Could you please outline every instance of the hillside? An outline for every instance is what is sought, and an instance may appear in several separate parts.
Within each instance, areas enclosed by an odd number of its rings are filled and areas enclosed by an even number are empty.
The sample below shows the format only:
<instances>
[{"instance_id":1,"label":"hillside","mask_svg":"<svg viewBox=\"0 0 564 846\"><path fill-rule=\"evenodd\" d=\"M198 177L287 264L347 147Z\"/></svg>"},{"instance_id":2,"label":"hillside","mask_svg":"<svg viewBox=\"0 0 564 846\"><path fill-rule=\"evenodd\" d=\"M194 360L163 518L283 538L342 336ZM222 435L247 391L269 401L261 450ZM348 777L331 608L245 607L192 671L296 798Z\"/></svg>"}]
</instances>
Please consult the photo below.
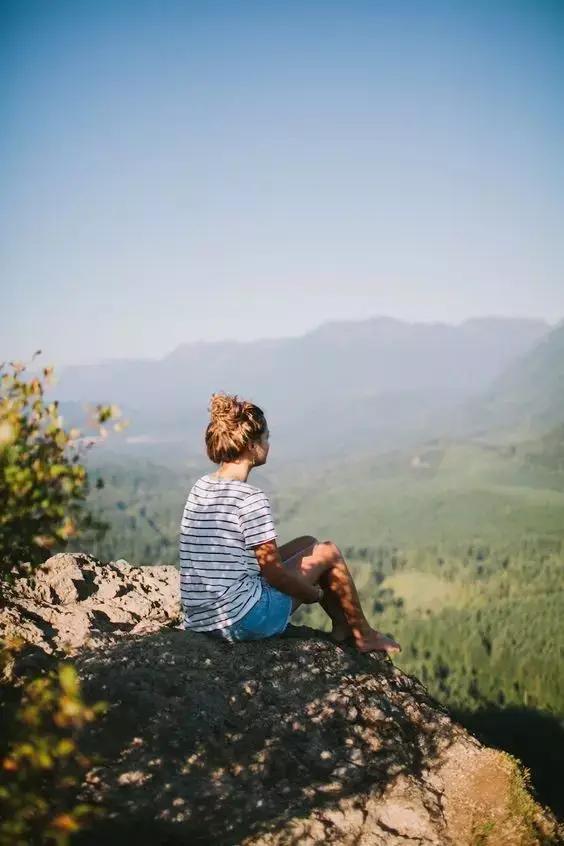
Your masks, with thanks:
<instances>
[{"instance_id":1,"label":"hillside","mask_svg":"<svg viewBox=\"0 0 564 846\"><path fill-rule=\"evenodd\" d=\"M559 479L564 473L564 423L563 423L551 429L540 438L533 442L529 445L528 458L531 465L537 468L543 468L548 470L552 479Z\"/></svg>"},{"instance_id":2,"label":"hillside","mask_svg":"<svg viewBox=\"0 0 564 846\"><path fill-rule=\"evenodd\" d=\"M564 323L562 323L539 340L532 350L524 354L511 364L498 380L494 381L486 396L486 407L495 419L505 419L506 415L511 421L523 418L546 427L564 420Z\"/></svg>"},{"instance_id":3,"label":"hillside","mask_svg":"<svg viewBox=\"0 0 564 846\"><path fill-rule=\"evenodd\" d=\"M375 546L384 543L410 548L432 544L457 544L475 541L503 545L541 538L558 544L564 537L562 515L564 507L564 473L545 460L549 443L556 449L557 435L548 441L531 440L498 444L482 440L435 439L408 449L391 451L380 455L372 452L351 453L344 459L308 467L300 475L292 465L276 474L278 512L283 534L291 537L305 532L325 535L329 533L342 544Z\"/></svg>"},{"instance_id":4,"label":"hillside","mask_svg":"<svg viewBox=\"0 0 564 846\"><path fill-rule=\"evenodd\" d=\"M23 632L30 644L11 671L14 686L25 672L50 665L70 632L77 632L71 650L88 697L103 697L111 707L87 733L85 749L103 757L86 775L79 794L104 809L104 816L75 841L80 844L181 843L257 846L328 843L396 846L411 841L422 846L530 846L559 842L556 822L533 799L515 760L483 745L453 720L416 679L405 674L385 656L359 654L350 647L338 647L318 632L294 629L285 637L233 647L178 629L178 595L167 568L140 569L119 561L101 564L87 554L52 556L32 582L22 578L5 594L0 611L2 633Z\"/></svg>"},{"instance_id":5,"label":"hillside","mask_svg":"<svg viewBox=\"0 0 564 846\"><path fill-rule=\"evenodd\" d=\"M451 421L458 431L483 430L498 428L524 432L542 432L561 423L564 419L564 321L542 337L528 350L517 356L497 378L487 387L482 396L469 401L455 412Z\"/></svg>"},{"instance_id":6,"label":"hillside","mask_svg":"<svg viewBox=\"0 0 564 846\"><path fill-rule=\"evenodd\" d=\"M302 336L246 342L186 343L161 360L115 360L87 366L66 367L55 390L70 424L81 421L81 403L109 401L119 404L132 423L126 437L146 438L150 442L173 442L177 445L200 443L208 418L207 406L212 392L222 390L248 397L260 405L268 416L280 460L335 455L352 444L388 450L431 435L459 404L486 389L516 358L529 350L550 328L544 321L495 318L469 320L457 326L439 323L407 323L382 316L361 321L329 322Z\"/></svg>"},{"instance_id":7,"label":"hillside","mask_svg":"<svg viewBox=\"0 0 564 846\"><path fill-rule=\"evenodd\" d=\"M484 437L470 440L439 438L383 453L350 447L343 458L316 461L314 457L282 461L275 457L253 477L269 494L282 541L304 533L328 534L341 544L372 547L382 543L408 547L441 543L456 544L475 541L501 545L521 544L525 538L558 545L564 538L562 511L564 507L564 434L559 426L542 436L519 441ZM101 543L91 538L91 548L103 557L122 556L141 562L176 563L179 512L192 481L209 470L209 461L203 457L190 457L179 448L151 452L113 453L102 449L88 458L92 474L106 479L106 488L92 491L90 505L111 523L111 531ZM273 435L273 451L278 449Z\"/></svg>"}]
</instances>

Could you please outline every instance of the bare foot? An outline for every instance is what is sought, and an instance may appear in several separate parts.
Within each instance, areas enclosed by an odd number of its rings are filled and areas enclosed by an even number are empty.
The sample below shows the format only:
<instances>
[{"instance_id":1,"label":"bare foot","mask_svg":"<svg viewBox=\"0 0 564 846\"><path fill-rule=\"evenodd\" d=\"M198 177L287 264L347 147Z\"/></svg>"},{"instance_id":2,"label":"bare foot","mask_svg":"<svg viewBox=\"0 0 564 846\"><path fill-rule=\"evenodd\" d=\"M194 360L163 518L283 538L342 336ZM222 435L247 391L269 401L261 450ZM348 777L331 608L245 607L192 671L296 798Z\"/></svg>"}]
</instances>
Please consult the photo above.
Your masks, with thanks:
<instances>
[{"instance_id":1,"label":"bare foot","mask_svg":"<svg viewBox=\"0 0 564 846\"><path fill-rule=\"evenodd\" d=\"M338 643L343 643L351 637L352 637L352 632L350 628L345 625L338 625L334 624L330 635L333 640Z\"/></svg>"},{"instance_id":2,"label":"bare foot","mask_svg":"<svg viewBox=\"0 0 564 846\"><path fill-rule=\"evenodd\" d=\"M401 651L401 647L399 643L392 639L375 630L371 630L367 635L363 635L356 639L356 647L360 652L379 651L383 651L387 653L396 653Z\"/></svg>"}]
</instances>

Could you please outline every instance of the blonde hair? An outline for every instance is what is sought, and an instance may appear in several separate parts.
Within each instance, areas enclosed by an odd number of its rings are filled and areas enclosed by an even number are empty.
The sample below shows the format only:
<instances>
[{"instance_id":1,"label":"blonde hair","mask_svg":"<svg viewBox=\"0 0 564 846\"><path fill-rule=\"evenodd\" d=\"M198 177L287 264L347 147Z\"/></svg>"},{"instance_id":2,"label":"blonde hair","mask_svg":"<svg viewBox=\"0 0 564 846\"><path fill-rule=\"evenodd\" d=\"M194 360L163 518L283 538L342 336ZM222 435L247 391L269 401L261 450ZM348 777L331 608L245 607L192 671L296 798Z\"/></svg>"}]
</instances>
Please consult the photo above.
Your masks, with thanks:
<instances>
[{"instance_id":1,"label":"blonde hair","mask_svg":"<svg viewBox=\"0 0 564 846\"><path fill-rule=\"evenodd\" d=\"M217 464L232 461L239 457L251 442L259 441L266 430L267 425L263 410L249 401L239 400L237 395L231 395L221 392L212 395L208 409L211 414L211 420L206 429L205 436L206 450L211 461Z\"/></svg>"}]
</instances>

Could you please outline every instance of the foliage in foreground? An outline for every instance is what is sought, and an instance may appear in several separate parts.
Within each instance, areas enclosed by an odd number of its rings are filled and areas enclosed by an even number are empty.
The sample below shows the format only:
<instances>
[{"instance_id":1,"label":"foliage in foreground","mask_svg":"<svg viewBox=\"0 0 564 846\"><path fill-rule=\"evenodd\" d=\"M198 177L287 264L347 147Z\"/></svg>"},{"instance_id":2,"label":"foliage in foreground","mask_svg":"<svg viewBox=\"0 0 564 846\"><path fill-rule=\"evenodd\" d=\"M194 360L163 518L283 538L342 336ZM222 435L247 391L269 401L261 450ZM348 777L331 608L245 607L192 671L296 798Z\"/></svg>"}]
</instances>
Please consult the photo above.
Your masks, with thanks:
<instances>
[{"instance_id":1,"label":"foliage in foreground","mask_svg":"<svg viewBox=\"0 0 564 846\"><path fill-rule=\"evenodd\" d=\"M101 701L91 705L84 702L76 669L68 660L59 664L57 668L15 687L6 681L14 658L25 642L20 640L0 644L0 659L4 677L2 686L3 736L0 745L0 846L27 846L31 843L42 843L66 846L72 834L85 827L100 810L76 799L85 771L94 763L81 752L79 742L82 729L106 711L107 704Z\"/></svg>"},{"instance_id":2,"label":"foliage in foreground","mask_svg":"<svg viewBox=\"0 0 564 846\"><path fill-rule=\"evenodd\" d=\"M21 378L26 366L20 362L0 363L0 580L8 577L12 569L26 562L36 567L47 556L63 549L71 536L88 529L102 535L108 526L94 517L84 505L90 490L87 470L80 462L82 451L92 445L94 441L85 444L78 429L64 430L57 401L47 403L44 399L45 385L51 382L53 367L43 367L42 377ZM101 437L108 433L101 424L121 414L117 406L97 405L91 418ZM113 428L120 430L125 424L120 421ZM36 351L31 361L40 353Z\"/></svg>"}]
</instances>

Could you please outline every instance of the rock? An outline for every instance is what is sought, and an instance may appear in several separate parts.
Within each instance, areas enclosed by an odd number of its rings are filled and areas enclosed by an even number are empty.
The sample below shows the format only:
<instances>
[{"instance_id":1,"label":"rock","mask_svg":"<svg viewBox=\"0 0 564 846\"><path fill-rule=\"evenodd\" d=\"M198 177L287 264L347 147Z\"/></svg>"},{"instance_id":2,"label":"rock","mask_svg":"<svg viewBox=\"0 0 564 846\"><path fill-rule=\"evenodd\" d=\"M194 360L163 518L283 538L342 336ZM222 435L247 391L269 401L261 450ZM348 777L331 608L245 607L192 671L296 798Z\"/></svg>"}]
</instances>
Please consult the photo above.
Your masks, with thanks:
<instances>
[{"instance_id":1,"label":"rock","mask_svg":"<svg viewBox=\"0 0 564 846\"><path fill-rule=\"evenodd\" d=\"M107 815L80 835L80 846L213 844L220 846L275 846L335 844L342 846L526 846L556 841L555 823L523 789L514 760L483 745L456 723L419 683L381 654L361 655L349 646L338 646L322 633L292 626L286 636L232 645L179 628L178 572L172 567L138 568L124 562L101 564L85 554L52 557L34 579L21 579L6 594L0 613L2 631L24 635L48 659L68 643L88 701L105 700L110 706L106 714L86 728L80 745L86 755L101 757L85 776L80 799L104 806Z\"/></svg>"},{"instance_id":2,"label":"rock","mask_svg":"<svg viewBox=\"0 0 564 846\"><path fill-rule=\"evenodd\" d=\"M178 573L175 567L134 567L125 562L102 564L90 555L83 553L62 553L51 557L32 576L19 578L12 587L7 588L0 612L0 631L6 635L19 634L49 653L61 649L75 649L103 633L112 633L117 636L129 631L155 631L166 625L179 624L180 613Z\"/></svg>"},{"instance_id":3,"label":"rock","mask_svg":"<svg viewBox=\"0 0 564 846\"><path fill-rule=\"evenodd\" d=\"M398 798L389 800L383 803L383 807L378 816L378 823L384 830L402 837L427 843L440 843L433 829L433 825L428 811L422 801L417 801L418 797L413 801L402 801Z\"/></svg>"}]
</instances>

